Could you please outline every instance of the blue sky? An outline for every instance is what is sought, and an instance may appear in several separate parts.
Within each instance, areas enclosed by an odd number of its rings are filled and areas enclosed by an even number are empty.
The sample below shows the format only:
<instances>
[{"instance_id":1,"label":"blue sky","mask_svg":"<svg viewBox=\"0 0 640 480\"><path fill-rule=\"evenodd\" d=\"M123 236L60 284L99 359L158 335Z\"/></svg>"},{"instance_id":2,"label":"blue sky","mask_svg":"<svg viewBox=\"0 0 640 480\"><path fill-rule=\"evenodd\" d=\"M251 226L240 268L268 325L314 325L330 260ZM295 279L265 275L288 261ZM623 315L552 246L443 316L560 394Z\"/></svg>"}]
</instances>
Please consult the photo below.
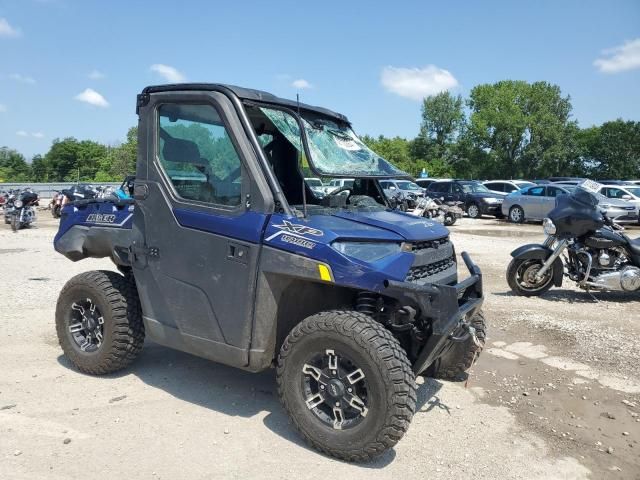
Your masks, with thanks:
<instances>
[{"instance_id":1,"label":"blue sky","mask_svg":"<svg viewBox=\"0 0 640 480\"><path fill-rule=\"evenodd\" d=\"M435 2L309 1L236 2L186 1L0 0L0 146L14 147L28 156L47 151L53 138L72 136L114 143L122 140L128 128L136 124L135 96L145 85L181 80L229 83L261 89L292 99L300 91L302 101L331 108L349 116L359 134L415 136L419 129L421 95L444 89L466 96L473 85L505 79L544 80L558 84L572 99L575 117L583 127L618 118L640 120L640 1Z\"/></svg>"}]
</instances>

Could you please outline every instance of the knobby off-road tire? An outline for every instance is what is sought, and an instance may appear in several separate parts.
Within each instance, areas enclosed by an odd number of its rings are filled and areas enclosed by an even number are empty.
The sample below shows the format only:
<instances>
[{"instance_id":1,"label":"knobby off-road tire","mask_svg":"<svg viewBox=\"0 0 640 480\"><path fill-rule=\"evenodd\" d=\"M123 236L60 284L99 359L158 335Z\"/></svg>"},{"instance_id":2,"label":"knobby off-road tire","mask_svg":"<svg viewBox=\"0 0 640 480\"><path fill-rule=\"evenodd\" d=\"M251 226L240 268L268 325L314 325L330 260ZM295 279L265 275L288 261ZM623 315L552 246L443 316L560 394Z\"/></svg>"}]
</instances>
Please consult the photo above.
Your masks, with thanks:
<instances>
[{"instance_id":1,"label":"knobby off-road tire","mask_svg":"<svg viewBox=\"0 0 640 480\"><path fill-rule=\"evenodd\" d=\"M464 342L454 343L446 353L435 362L434 369L431 373L435 378L450 380L460 379L467 370L472 366L483 349L486 341L486 322L482 312L477 312L472 318L470 322L471 326L475 328L478 341L481 345L476 345L471 337Z\"/></svg>"},{"instance_id":2,"label":"knobby off-road tire","mask_svg":"<svg viewBox=\"0 0 640 480\"><path fill-rule=\"evenodd\" d=\"M277 379L279 396L294 425L308 444L324 453L343 460L357 462L370 460L395 445L407 431L416 407L416 391L415 378L405 352L396 339L381 325L366 315L351 311L327 311L309 317L295 327L284 341L278 358ZM322 354L327 351L335 352L338 357L348 358L362 370L362 382L367 382L367 412L354 427L338 430L322 421L307 403L303 386L304 380L303 368L314 354Z\"/></svg>"},{"instance_id":3,"label":"knobby off-road tire","mask_svg":"<svg viewBox=\"0 0 640 480\"><path fill-rule=\"evenodd\" d=\"M92 271L77 275L68 281L61 291L56 308L56 329L60 345L65 354L80 371L97 375L111 373L125 368L135 360L143 346L145 334L140 304L135 284L132 277L125 277L113 271ZM91 352L83 351L74 339L70 329L71 316L79 313L74 313L73 304L79 305L90 299L103 320L101 345Z\"/></svg>"}]
</instances>

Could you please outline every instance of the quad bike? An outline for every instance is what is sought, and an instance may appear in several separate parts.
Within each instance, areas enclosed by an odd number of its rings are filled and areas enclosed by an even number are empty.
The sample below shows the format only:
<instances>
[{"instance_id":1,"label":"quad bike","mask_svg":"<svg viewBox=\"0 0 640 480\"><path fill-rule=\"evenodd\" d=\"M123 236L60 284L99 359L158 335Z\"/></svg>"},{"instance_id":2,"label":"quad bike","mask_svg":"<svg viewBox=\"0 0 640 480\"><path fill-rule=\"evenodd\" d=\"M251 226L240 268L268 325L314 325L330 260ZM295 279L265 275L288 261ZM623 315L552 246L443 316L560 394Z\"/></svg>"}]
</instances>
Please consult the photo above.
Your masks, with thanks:
<instances>
[{"instance_id":1,"label":"quad bike","mask_svg":"<svg viewBox=\"0 0 640 480\"><path fill-rule=\"evenodd\" d=\"M64 353L81 372L104 375L129 366L141 350L145 336L160 344L252 372L275 367L279 396L297 431L321 452L350 461L367 461L395 445L407 431L416 407L416 375L458 379L476 361L485 341L486 326L481 311L483 296L481 272L466 253L462 253L467 278L458 279L458 261L446 227L390 209L378 180L407 175L374 153L352 131L347 117L329 110L282 99L264 92L217 84L189 84L146 87L138 97L138 158L132 198L79 199L64 207L54 249L75 262L87 257L110 257L120 271L92 271L74 277L63 287L56 306L56 329ZM352 183L321 198L314 196L301 174L304 157L314 176L355 179ZM212 136L188 136L205 130Z\"/></svg>"}]
</instances>

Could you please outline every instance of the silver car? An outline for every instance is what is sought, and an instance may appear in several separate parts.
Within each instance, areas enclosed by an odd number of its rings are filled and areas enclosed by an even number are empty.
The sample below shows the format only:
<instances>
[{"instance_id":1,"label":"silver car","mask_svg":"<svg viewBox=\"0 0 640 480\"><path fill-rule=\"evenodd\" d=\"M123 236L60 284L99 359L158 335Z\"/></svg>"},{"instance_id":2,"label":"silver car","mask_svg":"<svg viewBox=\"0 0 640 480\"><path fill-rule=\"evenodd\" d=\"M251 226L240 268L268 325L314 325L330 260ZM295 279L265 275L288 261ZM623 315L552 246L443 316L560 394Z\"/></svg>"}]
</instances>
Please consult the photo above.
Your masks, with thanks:
<instances>
[{"instance_id":1,"label":"silver car","mask_svg":"<svg viewBox=\"0 0 640 480\"><path fill-rule=\"evenodd\" d=\"M506 196L502 205L502 212L510 222L517 223L532 220L542 221L555 206L556 197L565 194L570 194L576 186L545 184L526 188L512 193ZM596 194L600 199L600 206L606 213L609 218L614 219L619 223L638 223L638 211L636 206L626 201L622 200L607 198L600 194Z\"/></svg>"}]
</instances>

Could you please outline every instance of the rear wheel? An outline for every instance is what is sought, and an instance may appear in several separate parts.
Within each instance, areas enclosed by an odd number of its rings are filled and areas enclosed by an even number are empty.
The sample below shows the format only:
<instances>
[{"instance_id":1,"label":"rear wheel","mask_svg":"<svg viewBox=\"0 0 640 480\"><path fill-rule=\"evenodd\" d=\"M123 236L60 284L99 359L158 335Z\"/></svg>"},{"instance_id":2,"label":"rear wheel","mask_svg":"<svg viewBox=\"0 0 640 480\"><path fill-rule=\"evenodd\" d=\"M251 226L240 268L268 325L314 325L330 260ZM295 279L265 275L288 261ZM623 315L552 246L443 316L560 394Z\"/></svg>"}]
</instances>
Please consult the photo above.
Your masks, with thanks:
<instances>
[{"instance_id":1,"label":"rear wheel","mask_svg":"<svg viewBox=\"0 0 640 480\"><path fill-rule=\"evenodd\" d=\"M447 226L451 226L455 224L457 220L457 217L454 215L450 213L446 213L444 219L444 225Z\"/></svg>"},{"instance_id":2,"label":"rear wheel","mask_svg":"<svg viewBox=\"0 0 640 480\"><path fill-rule=\"evenodd\" d=\"M524 259L514 258L510 263L507 270L507 280L508 284L514 293L521 296L538 296L552 288L555 264L550 267L540 279L535 277L545 261L541 259Z\"/></svg>"},{"instance_id":3,"label":"rear wheel","mask_svg":"<svg viewBox=\"0 0 640 480\"><path fill-rule=\"evenodd\" d=\"M144 329L139 301L135 285L132 279L110 271L93 271L77 275L67 282L60 294L56 308L56 328L59 341L64 353L80 371L92 374L106 374L125 368L138 356L144 341Z\"/></svg>"},{"instance_id":4,"label":"rear wheel","mask_svg":"<svg viewBox=\"0 0 640 480\"><path fill-rule=\"evenodd\" d=\"M331 311L317 314L307 318L293 329L283 343L278 360L277 377L280 398L293 423L305 440L313 447L329 455L348 461L364 461L376 457L395 445L406 432L415 410L416 398L415 378L405 352L395 338L381 325L364 314L348 311Z\"/></svg>"},{"instance_id":5,"label":"rear wheel","mask_svg":"<svg viewBox=\"0 0 640 480\"><path fill-rule=\"evenodd\" d=\"M475 219L480 217L481 216L481 212L480 207L475 203L473 203L469 205L467 209L467 213L469 217Z\"/></svg>"},{"instance_id":6,"label":"rear wheel","mask_svg":"<svg viewBox=\"0 0 640 480\"><path fill-rule=\"evenodd\" d=\"M509 211L509 221L513 223L523 223L525 219L524 211L521 207L516 205L517 206L512 206Z\"/></svg>"}]
</instances>

